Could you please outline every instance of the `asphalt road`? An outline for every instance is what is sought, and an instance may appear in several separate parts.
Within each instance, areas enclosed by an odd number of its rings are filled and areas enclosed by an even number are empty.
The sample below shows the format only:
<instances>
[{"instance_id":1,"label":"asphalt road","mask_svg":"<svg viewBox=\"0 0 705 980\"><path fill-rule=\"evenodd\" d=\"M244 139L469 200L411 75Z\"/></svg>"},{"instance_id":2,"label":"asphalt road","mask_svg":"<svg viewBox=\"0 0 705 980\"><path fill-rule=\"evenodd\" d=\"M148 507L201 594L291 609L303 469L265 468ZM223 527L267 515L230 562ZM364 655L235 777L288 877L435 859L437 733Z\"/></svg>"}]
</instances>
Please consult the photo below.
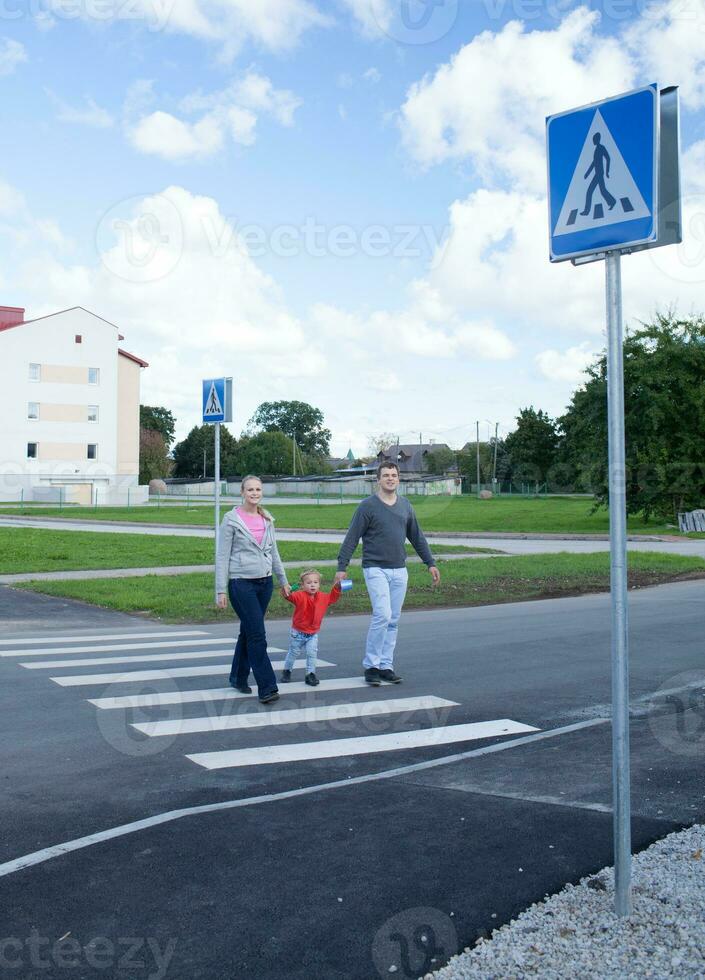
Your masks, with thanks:
<instances>
[{"instance_id":1,"label":"asphalt road","mask_svg":"<svg viewBox=\"0 0 705 980\"><path fill-rule=\"evenodd\" d=\"M366 619L340 616L323 624L319 689L304 691L292 686L275 708L261 708L254 699L214 693L223 687L231 631L219 626L176 630L121 616L109 622L62 620L38 630L33 607L8 622L0 646L0 702L4 825L0 848L0 977L175 977L329 980L394 976L418 977L539 898L611 862L609 690L609 597L603 595L502 606L404 613L396 663L405 683L371 690L358 681ZM683 825L705 820L705 787L702 783L705 585L697 580L631 594L633 843L637 849ZM111 708L105 699L159 695L171 700L196 691L186 703ZM279 620L268 628L272 647L285 647L288 624ZM137 671L207 670L217 671L134 680ZM425 746L389 749L381 740L427 739ZM429 697L399 712L378 703ZM304 710L295 723L258 725ZM338 706L333 717L322 721L313 710ZM356 739L378 740L360 744L375 751L351 754ZM283 762L292 753L311 757ZM489 729L460 729L483 722Z\"/></svg>"}]
</instances>

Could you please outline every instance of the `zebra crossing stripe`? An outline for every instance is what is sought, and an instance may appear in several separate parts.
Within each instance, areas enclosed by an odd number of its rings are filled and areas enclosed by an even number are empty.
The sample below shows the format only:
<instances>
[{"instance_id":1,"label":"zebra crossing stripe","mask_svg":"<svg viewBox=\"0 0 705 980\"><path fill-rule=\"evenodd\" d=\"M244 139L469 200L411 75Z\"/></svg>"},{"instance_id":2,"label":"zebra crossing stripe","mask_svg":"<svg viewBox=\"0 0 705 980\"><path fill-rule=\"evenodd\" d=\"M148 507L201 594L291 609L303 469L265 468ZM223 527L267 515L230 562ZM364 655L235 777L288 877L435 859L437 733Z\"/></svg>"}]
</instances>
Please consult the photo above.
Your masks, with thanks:
<instances>
[{"instance_id":1,"label":"zebra crossing stripe","mask_svg":"<svg viewBox=\"0 0 705 980\"><path fill-rule=\"evenodd\" d=\"M422 696L382 701L356 702L322 706L310 706L302 709L268 710L223 716L182 719L174 721L157 721L133 724L135 729L150 737L236 730L247 730L266 727L327 721L343 721L390 714L437 709L458 706L456 702L433 696Z\"/></svg>"},{"instance_id":2,"label":"zebra crossing stripe","mask_svg":"<svg viewBox=\"0 0 705 980\"><path fill-rule=\"evenodd\" d=\"M213 665L196 667L176 668L160 670L137 671L114 673L101 673L89 675L69 675L49 678L54 682L63 687L129 683L156 680L175 680L181 677L206 676L213 676L222 675L231 666L231 660L224 663ZM316 667L331 667L336 665L319 659ZM284 661L272 662L272 666L275 670L284 668ZM296 660L294 667L305 667L306 660Z\"/></svg>"},{"instance_id":3,"label":"zebra crossing stripe","mask_svg":"<svg viewBox=\"0 0 705 980\"><path fill-rule=\"evenodd\" d=\"M244 695L229 687L184 691L158 692L147 694L140 694L92 699L86 699L91 705L103 710L157 707L166 705L234 700L252 699L254 695ZM295 694L324 694L333 691L361 688L368 690L369 686L360 675L353 677L324 679L319 687L314 689L302 682L292 682L280 685L279 690L281 696Z\"/></svg>"},{"instance_id":4,"label":"zebra crossing stripe","mask_svg":"<svg viewBox=\"0 0 705 980\"><path fill-rule=\"evenodd\" d=\"M156 654L141 656L94 658L85 659L58 661L21 662L19 666L31 670L36 669L59 668L82 667L123 664L168 662L194 660L214 659L228 655L232 656L232 647L223 649L203 652ZM268 648L268 654L287 652L280 648Z\"/></svg>"},{"instance_id":5,"label":"zebra crossing stripe","mask_svg":"<svg viewBox=\"0 0 705 980\"><path fill-rule=\"evenodd\" d=\"M97 645L93 646L80 646L57 648L50 647L33 650L13 650L0 652L0 657L23 656L40 656L56 654L71 654L104 653L131 650L142 650L149 649L215 645L227 643L227 638L217 638L168 641L152 643L140 643Z\"/></svg>"},{"instance_id":6,"label":"zebra crossing stripe","mask_svg":"<svg viewBox=\"0 0 705 980\"><path fill-rule=\"evenodd\" d=\"M203 630L181 630L177 632L172 631L166 632L144 632L81 636L56 637L50 634L31 638L19 638L0 640L0 646L27 645L38 643L95 642L100 641L125 640L173 637L177 638L187 636L204 636L208 634Z\"/></svg>"},{"instance_id":7,"label":"zebra crossing stripe","mask_svg":"<svg viewBox=\"0 0 705 980\"><path fill-rule=\"evenodd\" d=\"M194 763L209 770L337 757L391 751L421 747L434 747L455 742L475 740L523 732L535 732L539 729L507 719L378 735L289 744L263 746L258 748L227 750L185 755Z\"/></svg>"}]
</instances>

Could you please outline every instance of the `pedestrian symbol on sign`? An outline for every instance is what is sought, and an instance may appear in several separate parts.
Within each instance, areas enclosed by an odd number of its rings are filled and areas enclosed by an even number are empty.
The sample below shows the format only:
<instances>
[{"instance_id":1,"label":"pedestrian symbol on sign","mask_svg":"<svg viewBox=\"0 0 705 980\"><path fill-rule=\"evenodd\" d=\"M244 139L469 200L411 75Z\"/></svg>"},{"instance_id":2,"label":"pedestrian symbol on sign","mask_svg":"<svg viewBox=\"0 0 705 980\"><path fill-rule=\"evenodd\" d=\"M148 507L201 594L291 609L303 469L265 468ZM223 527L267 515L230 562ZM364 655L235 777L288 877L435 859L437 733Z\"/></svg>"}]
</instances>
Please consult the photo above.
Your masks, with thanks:
<instances>
[{"instance_id":1,"label":"pedestrian symbol on sign","mask_svg":"<svg viewBox=\"0 0 705 980\"><path fill-rule=\"evenodd\" d=\"M603 227L628 220L651 217L651 213L599 109L596 109L553 233L556 236Z\"/></svg>"},{"instance_id":2,"label":"pedestrian symbol on sign","mask_svg":"<svg viewBox=\"0 0 705 980\"><path fill-rule=\"evenodd\" d=\"M212 382L210 391L204 413L204 417L211 416L223 416L223 408L214 382Z\"/></svg>"}]
</instances>

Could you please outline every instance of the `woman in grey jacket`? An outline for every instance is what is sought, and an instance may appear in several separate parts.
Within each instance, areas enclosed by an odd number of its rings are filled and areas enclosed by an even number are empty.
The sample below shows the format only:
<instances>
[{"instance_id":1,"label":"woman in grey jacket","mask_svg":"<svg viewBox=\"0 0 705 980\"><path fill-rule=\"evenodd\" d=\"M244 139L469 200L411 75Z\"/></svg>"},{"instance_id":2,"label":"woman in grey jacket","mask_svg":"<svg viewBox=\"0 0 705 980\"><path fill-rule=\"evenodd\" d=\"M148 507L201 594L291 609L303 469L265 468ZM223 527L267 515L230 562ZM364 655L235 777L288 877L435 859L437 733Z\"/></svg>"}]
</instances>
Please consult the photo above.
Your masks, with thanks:
<instances>
[{"instance_id":1,"label":"woman in grey jacket","mask_svg":"<svg viewBox=\"0 0 705 980\"><path fill-rule=\"evenodd\" d=\"M291 592L276 544L273 517L259 505L262 497L262 484L257 476L245 476L241 485L243 503L226 514L220 526L216 578L219 608L226 609L228 597L240 621L240 630L236 645L229 681L241 693L252 693L252 688L248 684L249 673L252 668L258 689L260 703L269 704L279 699L275 674L268 655L264 617L273 592L272 570L287 595Z\"/></svg>"}]
</instances>

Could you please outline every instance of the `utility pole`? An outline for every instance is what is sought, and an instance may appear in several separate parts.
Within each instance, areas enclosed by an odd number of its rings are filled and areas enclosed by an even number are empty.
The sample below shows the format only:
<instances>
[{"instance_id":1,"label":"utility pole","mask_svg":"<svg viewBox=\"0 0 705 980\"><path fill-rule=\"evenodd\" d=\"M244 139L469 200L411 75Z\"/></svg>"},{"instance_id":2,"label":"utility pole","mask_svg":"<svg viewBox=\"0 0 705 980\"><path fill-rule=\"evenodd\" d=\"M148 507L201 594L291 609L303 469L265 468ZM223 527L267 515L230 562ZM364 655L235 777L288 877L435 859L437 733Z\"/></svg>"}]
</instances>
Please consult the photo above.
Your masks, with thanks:
<instances>
[{"instance_id":1,"label":"utility pole","mask_svg":"<svg viewBox=\"0 0 705 980\"><path fill-rule=\"evenodd\" d=\"M479 430L479 419L476 423L476 461L477 483L477 496L479 500L480 494L480 453Z\"/></svg>"},{"instance_id":2,"label":"utility pole","mask_svg":"<svg viewBox=\"0 0 705 980\"><path fill-rule=\"evenodd\" d=\"M422 434L420 431L419 436L419 459L420 473L423 473L423 465Z\"/></svg>"},{"instance_id":3,"label":"utility pole","mask_svg":"<svg viewBox=\"0 0 705 980\"><path fill-rule=\"evenodd\" d=\"M295 476L296 474L296 438L294 434L292 441L292 475Z\"/></svg>"},{"instance_id":4,"label":"utility pole","mask_svg":"<svg viewBox=\"0 0 705 980\"><path fill-rule=\"evenodd\" d=\"M204 445L203 456L203 477L205 480L206 476L206 449Z\"/></svg>"},{"instance_id":5,"label":"utility pole","mask_svg":"<svg viewBox=\"0 0 705 980\"><path fill-rule=\"evenodd\" d=\"M497 490L496 489L496 479L497 457L498 435L498 430L499 424L497 421L495 428L495 441L494 448L493 471L492 481L493 485L493 491Z\"/></svg>"}]
</instances>

